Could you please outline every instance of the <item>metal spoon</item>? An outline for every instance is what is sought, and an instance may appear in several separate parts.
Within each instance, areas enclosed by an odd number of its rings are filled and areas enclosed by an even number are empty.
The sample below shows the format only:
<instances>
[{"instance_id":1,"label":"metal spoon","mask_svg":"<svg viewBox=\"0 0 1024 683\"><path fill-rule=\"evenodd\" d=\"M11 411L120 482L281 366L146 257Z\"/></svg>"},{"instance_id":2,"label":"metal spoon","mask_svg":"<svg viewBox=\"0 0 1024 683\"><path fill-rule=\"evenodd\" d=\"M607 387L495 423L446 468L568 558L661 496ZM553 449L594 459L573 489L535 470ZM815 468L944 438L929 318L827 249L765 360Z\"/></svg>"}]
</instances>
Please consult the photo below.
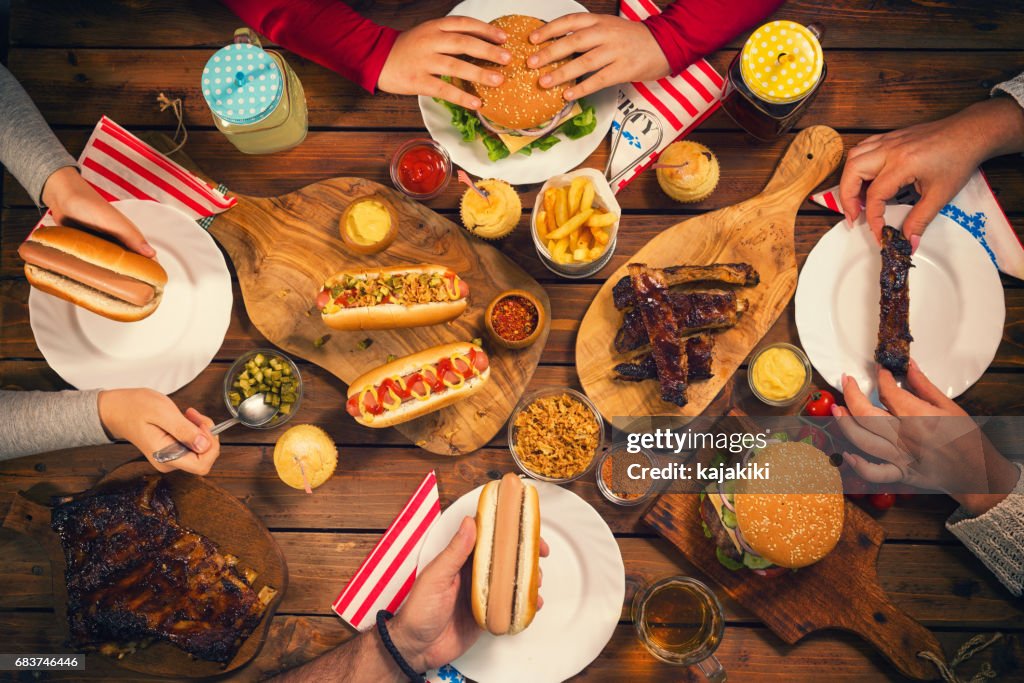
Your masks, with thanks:
<instances>
[{"instance_id":1,"label":"metal spoon","mask_svg":"<svg viewBox=\"0 0 1024 683\"><path fill-rule=\"evenodd\" d=\"M239 423L251 428L265 425L279 413L279 407L264 403L264 393L257 393L243 401L238 407L237 416L215 425L210 431L211 435L216 435ZM178 459L191 452L190 448L180 443L173 443L153 453L153 460L158 463L165 463Z\"/></svg>"}]
</instances>

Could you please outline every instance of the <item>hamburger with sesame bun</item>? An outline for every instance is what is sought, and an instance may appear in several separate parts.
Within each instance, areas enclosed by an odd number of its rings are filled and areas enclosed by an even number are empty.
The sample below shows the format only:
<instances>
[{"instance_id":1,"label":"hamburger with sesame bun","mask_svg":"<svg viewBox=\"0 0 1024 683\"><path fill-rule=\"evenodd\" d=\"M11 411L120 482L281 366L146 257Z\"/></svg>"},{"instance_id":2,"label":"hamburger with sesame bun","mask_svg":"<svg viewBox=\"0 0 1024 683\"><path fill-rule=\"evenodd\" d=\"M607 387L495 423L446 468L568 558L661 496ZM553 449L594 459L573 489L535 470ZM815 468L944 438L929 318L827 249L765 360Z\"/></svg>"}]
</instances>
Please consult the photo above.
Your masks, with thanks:
<instances>
[{"instance_id":1,"label":"hamburger with sesame bun","mask_svg":"<svg viewBox=\"0 0 1024 683\"><path fill-rule=\"evenodd\" d=\"M715 542L718 561L731 570L749 569L760 575L772 576L811 565L827 556L837 545L843 529L845 508L840 471L831 464L827 455L812 445L802 442L771 442L746 460L767 468L768 479L739 480L734 487L714 483L701 494L701 516L705 534Z\"/></svg>"},{"instance_id":2,"label":"hamburger with sesame bun","mask_svg":"<svg viewBox=\"0 0 1024 683\"><path fill-rule=\"evenodd\" d=\"M507 65L502 65L480 60L470 60L485 68L502 74L505 78L499 86L491 86L453 79L457 86L478 97L481 103L479 110L473 112L448 102L443 103L452 112L452 123L460 132L464 141L482 139L491 160L496 161L514 153L530 154L534 151L544 151L558 143L561 136L577 140L596 129L596 110L585 102L565 102L564 93L575 81L548 88L540 87L539 80L542 76L562 66L567 60L557 61L538 69L527 67L527 59L553 41L535 45L529 41L530 34L545 24L543 20L523 15L506 15L489 22L505 32L508 38L502 45L513 56Z\"/></svg>"}]
</instances>

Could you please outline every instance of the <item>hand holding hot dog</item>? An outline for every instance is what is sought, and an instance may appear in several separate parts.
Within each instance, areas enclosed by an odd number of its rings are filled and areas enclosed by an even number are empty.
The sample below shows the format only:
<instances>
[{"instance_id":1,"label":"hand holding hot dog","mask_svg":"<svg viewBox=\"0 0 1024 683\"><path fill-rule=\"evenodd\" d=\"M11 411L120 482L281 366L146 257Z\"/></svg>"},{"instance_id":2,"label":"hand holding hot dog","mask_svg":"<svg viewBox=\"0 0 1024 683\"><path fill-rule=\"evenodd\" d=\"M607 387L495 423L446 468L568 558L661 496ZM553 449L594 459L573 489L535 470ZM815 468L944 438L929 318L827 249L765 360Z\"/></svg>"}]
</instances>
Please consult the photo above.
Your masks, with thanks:
<instances>
[{"instance_id":1,"label":"hand holding hot dog","mask_svg":"<svg viewBox=\"0 0 1024 683\"><path fill-rule=\"evenodd\" d=\"M219 456L219 439L209 433L214 421L190 407L183 415L172 400L161 393L148 389L119 389L100 392L98 400L99 417L105 429L113 438L128 440L138 448L158 471L167 472L178 469L202 476L208 473ZM153 453L176 442L180 442L192 449L193 453L168 463L156 463L150 458Z\"/></svg>"},{"instance_id":2,"label":"hand holding hot dog","mask_svg":"<svg viewBox=\"0 0 1024 683\"><path fill-rule=\"evenodd\" d=\"M119 212L85 181L74 167L69 166L59 169L50 175L43 188L42 199L52 212L57 224L79 226L112 236L127 248L148 258L156 257L156 252L132 221Z\"/></svg>"}]
</instances>

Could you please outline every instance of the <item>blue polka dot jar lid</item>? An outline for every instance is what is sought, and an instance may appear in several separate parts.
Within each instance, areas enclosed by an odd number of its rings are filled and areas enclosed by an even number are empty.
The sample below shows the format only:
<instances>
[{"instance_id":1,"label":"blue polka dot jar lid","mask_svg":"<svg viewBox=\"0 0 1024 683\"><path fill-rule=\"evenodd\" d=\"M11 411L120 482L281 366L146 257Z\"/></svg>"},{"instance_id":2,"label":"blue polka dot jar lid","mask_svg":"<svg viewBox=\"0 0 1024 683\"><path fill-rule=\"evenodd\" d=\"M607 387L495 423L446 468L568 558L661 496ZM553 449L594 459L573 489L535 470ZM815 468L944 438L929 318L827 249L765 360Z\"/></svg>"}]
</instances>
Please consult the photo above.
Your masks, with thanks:
<instances>
[{"instance_id":1,"label":"blue polka dot jar lid","mask_svg":"<svg viewBox=\"0 0 1024 683\"><path fill-rule=\"evenodd\" d=\"M222 48L213 55L203 69L202 82L202 92L212 112L226 122L234 124L248 124L258 122L274 111L281 97L284 86L281 70L274 58L257 45L246 43L235 43Z\"/></svg>"}]
</instances>

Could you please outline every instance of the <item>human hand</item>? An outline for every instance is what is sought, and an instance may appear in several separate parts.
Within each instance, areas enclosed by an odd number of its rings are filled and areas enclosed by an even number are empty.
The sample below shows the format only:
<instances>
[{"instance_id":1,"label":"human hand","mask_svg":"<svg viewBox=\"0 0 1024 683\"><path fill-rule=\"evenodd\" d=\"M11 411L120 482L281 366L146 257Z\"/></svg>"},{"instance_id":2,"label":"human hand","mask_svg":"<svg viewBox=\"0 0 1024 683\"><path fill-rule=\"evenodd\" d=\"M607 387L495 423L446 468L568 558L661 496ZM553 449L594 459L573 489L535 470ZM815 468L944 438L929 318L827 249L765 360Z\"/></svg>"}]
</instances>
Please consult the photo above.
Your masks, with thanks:
<instances>
[{"instance_id":1,"label":"human hand","mask_svg":"<svg viewBox=\"0 0 1024 683\"><path fill-rule=\"evenodd\" d=\"M460 594L464 584L468 587L469 577L464 575L463 569L475 546L476 526L474 519L466 516L450 543L417 577L408 598L389 628L394 644L403 656L416 671L424 671L451 662L471 647L481 633L470 610L468 596ZM545 541L540 539L540 557L547 557L550 551ZM538 610L544 602L538 595Z\"/></svg>"},{"instance_id":2,"label":"human hand","mask_svg":"<svg viewBox=\"0 0 1024 683\"><path fill-rule=\"evenodd\" d=\"M202 476L208 473L219 455L219 439L209 433L214 422L191 407L183 415L171 399L161 393L148 389L119 389L100 392L98 402L99 415L104 428L116 439L126 439L137 447L158 471L167 472L178 469ZM152 453L176 442L189 446L193 452L169 463L157 463L152 460Z\"/></svg>"},{"instance_id":3,"label":"human hand","mask_svg":"<svg viewBox=\"0 0 1024 683\"><path fill-rule=\"evenodd\" d=\"M863 393L855 379L844 375L842 385L847 407L833 406L832 412L847 439L877 460L870 460L858 454L844 453L844 461L864 480L878 484L904 483L924 489L940 490L951 495L973 514L979 514L997 504L1014 488L1019 474L1018 469L995 450L974 421L927 378L911 358L906 379L909 390L900 388L891 372L882 368L878 369L878 391L880 400L887 410L875 407Z\"/></svg>"},{"instance_id":4,"label":"human hand","mask_svg":"<svg viewBox=\"0 0 1024 683\"><path fill-rule=\"evenodd\" d=\"M118 211L84 180L75 168L68 166L53 172L45 183L42 195L43 202L51 211L58 224L83 227L112 236L129 249L149 258L154 258L156 252L132 221Z\"/></svg>"},{"instance_id":5,"label":"human hand","mask_svg":"<svg viewBox=\"0 0 1024 683\"><path fill-rule=\"evenodd\" d=\"M840 199L848 224L856 220L863 210L870 228L879 242L884 221L885 202L895 196L903 186L913 185L921 196L904 221L903 230L915 250L922 234L941 209L962 189L978 166L987 159L1024 148L1024 117L1019 106L1008 98L997 98L976 104L946 118L866 138L849 151L840 182Z\"/></svg>"},{"instance_id":6,"label":"human hand","mask_svg":"<svg viewBox=\"0 0 1024 683\"><path fill-rule=\"evenodd\" d=\"M500 85L504 79L498 72L486 69L458 57L463 55L498 64L508 64L512 54L498 46L508 38L501 29L476 19L460 16L449 16L425 22L399 35L382 69L377 85L380 90L395 94L414 94L440 98L469 109L476 110L481 106L480 100L439 77L446 76L490 86Z\"/></svg>"},{"instance_id":7,"label":"human hand","mask_svg":"<svg viewBox=\"0 0 1024 683\"><path fill-rule=\"evenodd\" d=\"M530 68L539 68L556 61L578 54L574 59L540 78L540 86L549 88L577 79L589 72L593 75L562 93L566 100L576 100L609 86L636 81L654 80L670 74L670 64L657 42L644 24L607 14L577 13L563 16L548 23L531 34L530 41L535 44L555 40L528 59L527 63Z\"/></svg>"}]
</instances>

